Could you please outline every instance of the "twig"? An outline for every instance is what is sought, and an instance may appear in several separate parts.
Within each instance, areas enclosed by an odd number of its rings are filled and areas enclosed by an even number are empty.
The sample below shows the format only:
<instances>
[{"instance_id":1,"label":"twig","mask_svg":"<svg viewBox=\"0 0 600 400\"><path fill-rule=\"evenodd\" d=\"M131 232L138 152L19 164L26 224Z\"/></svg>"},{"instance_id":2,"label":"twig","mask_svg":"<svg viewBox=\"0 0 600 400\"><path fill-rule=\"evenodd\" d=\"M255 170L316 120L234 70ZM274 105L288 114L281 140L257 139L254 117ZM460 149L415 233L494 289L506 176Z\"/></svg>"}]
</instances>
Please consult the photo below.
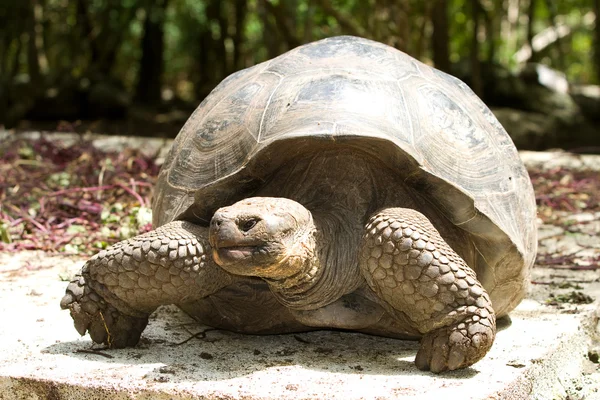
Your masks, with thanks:
<instances>
[{"instance_id":1,"label":"twig","mask_svg":"<svg viewBox=\"0 0 600 400\"><path fill-rule=\"evenodd\" d=\"M118 186L123 189L130 194L136 198L140 205L141 206L145 206L145 202L143 198L135 191L131 189L127 186L124 184L119 182L117 185Z\"/></svg>"},{"instance_id":2,"label":"twig","mask_svg":"<svg viewBox=\"0 0 600 400\"><path fill-rule=\"evenodd\" d=\"M202 339L206 338L206 333L211 331L215 331L219 329L213 328L208 328L204 330L192 335L186 339L180 342L174 344L171 346L177 346L182 345L195 338L199 338Z\"/></svg>"},{"instance_id":3,"label":"twig","mask_svg":"<svg viewBox=\"0 0 600 400\"><path fill-rule=\"evenodd\" d=\"M8 204L8 206L21 215L23 219L31 223L37 227L37 228L43 232L48 232L48 229L44 226L25 213L24 211L15 206L11 204Z\"/></svg>"},{"instance_id":4,"label":"twig","mask_svg":"<svg viewBox=\"0 0 600 400\"><path fill-rule=\"evenodd\" d=\"M112 341L111 334L109 330L102 312L100 311L99 310L99 314L102 320L105 330L107 334L107 343L109 348L112 347Z\"/></svg>"},{"instance_id":5,"label":"twig","mask_svg":"<svg viewBox=\"0 0 600 400\"><path fill-rule=\"evenodd\" d=\"M74 351L77 353L82 353L98 355L111 359L114 358L113 356L102 352L98 350L84 349L78 349Z\"/></svg>"},{"instance_id":6,"label":"twig","mask_svg":"<svg viewBox=\"0 0 600 400\"><path fill-rule=\"evenodd\" d=\"M116 188L118 186L112 185L104 185L106 186L90 187L82 187L65 189L61 190L51 193L47 194L46 197L52 197L65 194L68 194L80 192L90 192L107 190Z\"/></svg>"}]
</instances>

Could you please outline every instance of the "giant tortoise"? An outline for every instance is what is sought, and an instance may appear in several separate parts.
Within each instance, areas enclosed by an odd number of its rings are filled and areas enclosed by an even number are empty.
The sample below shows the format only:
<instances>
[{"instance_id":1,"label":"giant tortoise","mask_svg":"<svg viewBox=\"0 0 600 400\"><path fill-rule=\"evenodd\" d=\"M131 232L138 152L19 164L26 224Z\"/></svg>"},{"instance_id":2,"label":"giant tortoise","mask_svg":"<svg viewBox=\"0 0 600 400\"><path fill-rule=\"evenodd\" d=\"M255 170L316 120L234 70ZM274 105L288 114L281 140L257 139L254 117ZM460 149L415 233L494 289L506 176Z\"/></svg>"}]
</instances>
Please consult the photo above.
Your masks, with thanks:
<instances>
[{"instance_id":1,"label":"giant tortoise","mask_svg":"<svg viewBox=\"0 0 600 400\"><path fill-rule=\"evenodd\" d=\"M93 341L117 348L136 345L152 311L162 304L176 304L201 323L221 329L254 334L275 334L334 328L398 338L422 340L415 361L417 368L438 372L471 366L488 352L495 338L496 318L506 315L524 298L536 249L535 203L531 182L510 138L486 106L464 83L391 47L361 38L344 36L330 38L298 47L274 59L230 75L200 104L179 133L159 175L153 199L153 231L121 242L93 256L69 285L60 306L70 311L79 334L89 333Z\"/></svg>"}]
</instances>

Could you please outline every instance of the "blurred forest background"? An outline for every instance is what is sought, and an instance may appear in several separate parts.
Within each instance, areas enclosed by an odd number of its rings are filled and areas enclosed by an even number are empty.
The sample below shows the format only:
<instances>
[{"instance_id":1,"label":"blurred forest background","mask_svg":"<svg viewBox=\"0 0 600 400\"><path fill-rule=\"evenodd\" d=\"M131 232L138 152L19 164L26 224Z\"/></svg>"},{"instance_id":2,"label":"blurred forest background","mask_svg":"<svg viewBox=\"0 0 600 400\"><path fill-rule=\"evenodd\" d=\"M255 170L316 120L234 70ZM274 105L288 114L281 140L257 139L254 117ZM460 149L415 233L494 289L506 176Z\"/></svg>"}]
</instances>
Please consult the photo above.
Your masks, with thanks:
<instances>
[{"instance_id":1,"label":"blurred forest background","mask_svg":"<svg viewBox=\"0 0 600 400\"><path fill-rule=\"evenodd\" d=\"M304 43L335 35L348 34L370 38L393 46L468 83L488 103L520 148L540 149L554 146L593 153L600 149L600 23L600 0L198 0L0 0L0 124L7 128L52 130L162 136L174 136L194 108L226 75L266 60Z\"/></svg>"}]
</instances>

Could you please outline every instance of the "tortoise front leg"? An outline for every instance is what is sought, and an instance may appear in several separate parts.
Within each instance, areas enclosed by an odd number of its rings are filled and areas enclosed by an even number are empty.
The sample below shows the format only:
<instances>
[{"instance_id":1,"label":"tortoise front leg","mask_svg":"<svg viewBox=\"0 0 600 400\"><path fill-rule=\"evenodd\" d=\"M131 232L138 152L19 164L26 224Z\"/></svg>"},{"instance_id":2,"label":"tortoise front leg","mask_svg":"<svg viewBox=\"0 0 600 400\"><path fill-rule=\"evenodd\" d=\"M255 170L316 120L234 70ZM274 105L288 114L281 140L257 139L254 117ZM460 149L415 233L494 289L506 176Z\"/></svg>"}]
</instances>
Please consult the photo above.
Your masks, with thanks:
<instances>
[{"instance_id":1,"label":"tortoise front leg","mask_svg":"<svg viewBox=\"0 0 600 400\"><path fill-rule=\"evenodd\" d=\"M371 289L396 312L406 315L417 330L424 334L415 362L419 369L439 372L467 367L484 357L492 345L495 335L495 315L488 294L478 281L474 272L465 262L443 239L425 216L413 209L389 208L376 213L368 222L360 254L361 269Z\"/></svg>"},{"instance_id":2,"label":"tortoise front leg","mask_svg":"<svg viewBox=\"0 0 600 400\"><path fill-rule=\"evenodd\" d=\"M86 262L79 274L69 284L61 303L62 309L69 309L76 328L82 336L88 331L93 341L106 344L113 349L136 345L143 330L147 326L148 317L158 306L168 304L181 304L208 296L231 282L231 276L214 263L208 241L208 228L181 221L174 221L155 230L118 243L94 256Z\"/></svg>"}]
</instances>

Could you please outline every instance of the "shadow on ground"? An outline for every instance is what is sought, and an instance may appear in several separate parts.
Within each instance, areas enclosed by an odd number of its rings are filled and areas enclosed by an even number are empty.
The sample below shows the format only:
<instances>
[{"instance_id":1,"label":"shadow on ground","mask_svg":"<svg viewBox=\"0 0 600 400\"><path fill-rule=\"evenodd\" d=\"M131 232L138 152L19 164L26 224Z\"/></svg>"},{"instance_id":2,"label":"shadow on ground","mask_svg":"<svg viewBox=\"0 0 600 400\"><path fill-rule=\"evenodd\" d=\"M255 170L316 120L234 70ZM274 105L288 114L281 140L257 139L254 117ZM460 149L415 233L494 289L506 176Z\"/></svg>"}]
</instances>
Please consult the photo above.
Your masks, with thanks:
<instances>
[{"instance_id":1,"label":"shadow on ground","mask_svg":"<svg viewBox=\"0 0 600 400\"><path fill-rule=\"evenodd\" d=\"M296 334L274 335L247 335L219 330L210 330L200 335L206 328L194 322L175 307L162 307L153 317L138 346L126 349L108 349L94 344L90 341L72 341L56 343L45 348L42 353L66 355L81 360L110 364L158 365L144 377L149 380L174 382L227 380L254 374L270 369L276 369L294 366L309 370L341 374L364 374L393 376L410 374L427 375L432 373L419 371L413 363L419 346L419 342L385 338L358 333L327 330ZM445 378L470 378L479 372L474 367L446 373Z\"/></svg>"}]
</instances>

